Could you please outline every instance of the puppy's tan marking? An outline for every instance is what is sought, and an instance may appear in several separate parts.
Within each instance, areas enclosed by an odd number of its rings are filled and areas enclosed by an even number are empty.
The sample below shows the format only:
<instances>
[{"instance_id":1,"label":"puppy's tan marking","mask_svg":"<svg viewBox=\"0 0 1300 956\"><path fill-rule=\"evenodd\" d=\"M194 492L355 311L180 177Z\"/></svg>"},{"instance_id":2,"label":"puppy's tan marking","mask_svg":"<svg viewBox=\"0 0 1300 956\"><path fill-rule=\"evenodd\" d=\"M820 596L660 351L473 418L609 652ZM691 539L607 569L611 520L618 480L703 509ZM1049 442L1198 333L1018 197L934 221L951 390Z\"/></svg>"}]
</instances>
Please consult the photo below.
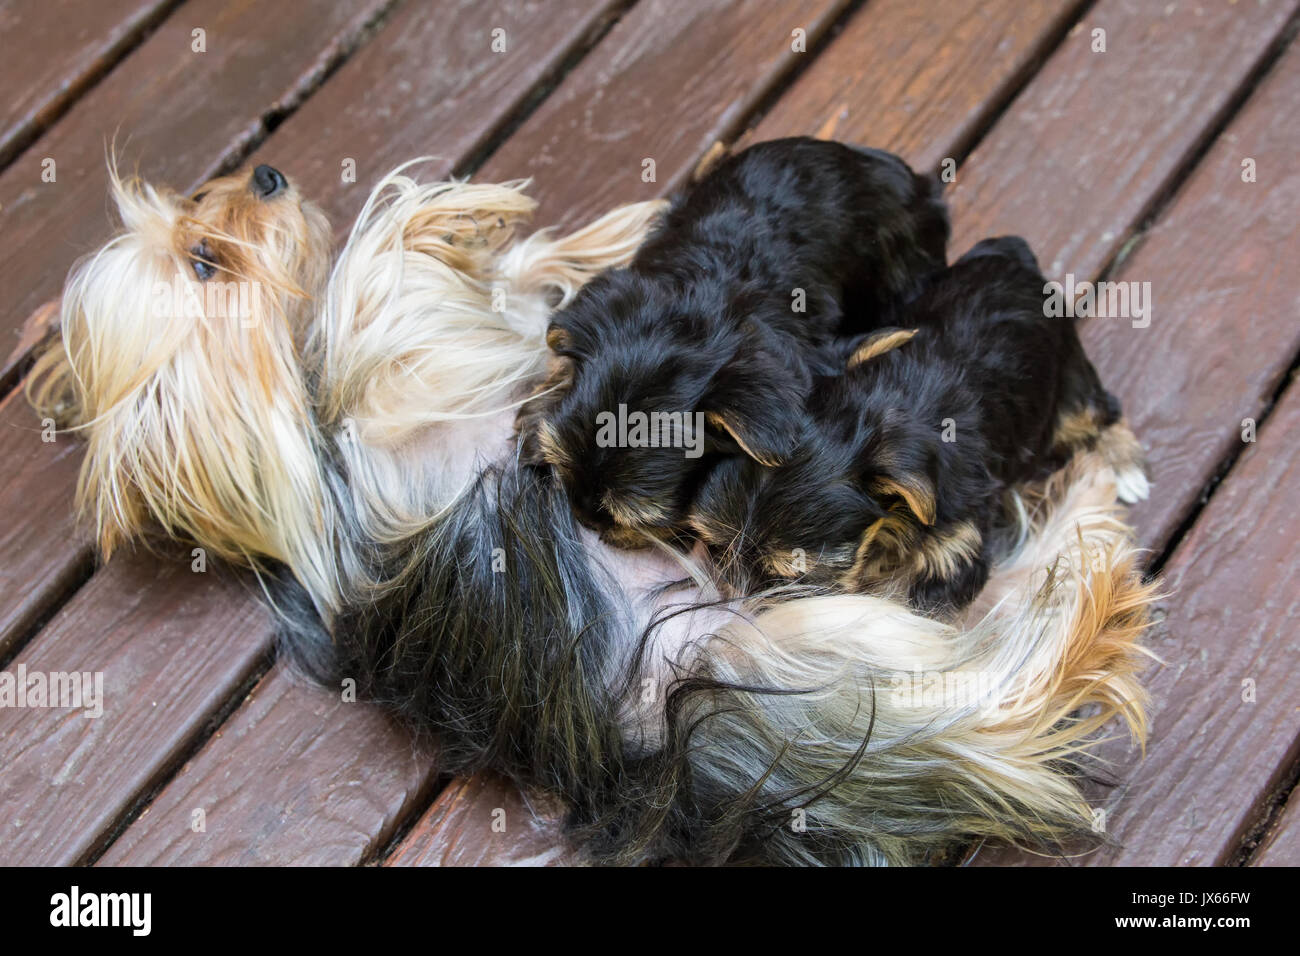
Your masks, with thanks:
<instances>
[{"instance_id":1,"label":"puppy's tan marking","mask_svg":"<svg viewBox=\"0 0 1300 956\"><path fill-rule=\"evenodd\" d=\"M906 343L918 333L917 329L899 329L895 330L886 330L873 334L857 348L848 361L846 368L852 369L863 363L886 353Z\"/></svg>"},{"instance_id":2,"label":"puppy's tan marking","mask_svg":"<svg viewBox=\"0 0 1300 956\"><path fill-rule=\"evenodd\" d=\"M848 116L848 108L847 104L841 104L823 124L815 134L815 138L819 140L831 140L835 138L835 134L842 119Z\"/></svg>"},{"instance_id":3,"label":"puppy's tan marking","mask_svg":"<svg viewBox=\"0 0 1300 956\"><path fill-rule=\"evenodd\" d=\"M557 326L552 326L548 328L546 335L546 345L553 351L560 351L570 345L571 337L567 329Z\"/></svg>"},{"instance_id":4,"label":"puppy's tan marking","mask_svg":"<svg viewBox=\"0 0 1300 956\"><path fill-rule=\"evenodd\" d=\"M909 478L878 477L871 483L870 490L874 493L882 495L895 495L902 498L917 519L927 526L933 525L936 519L936 505L934 492L923 479Z\"/></svg>"},{"instance_id":5,"label":"puppy's tan marking","mask_svg":"<svg viewBox=\"0 0 1300 956\"><path fill-rule=\"evenodd\" d=\"M692 175L692 182L698 182L710 173L728 154L728 147L719 139L713 143L701 158L694 169Z\"/></svg>"},{"instance_id":6,"label":"puppy's tan marking","mask_svg":"<svg viewBox=\"0 0 1300 956\"><path fill-rule=\"evenodd\" d=\"M978 557L983 543L981 534L970 521L962 521L948 529L932 532L926 535L913 555L915 571L918 577L928 572L930 576L947 579L956 575L960 568Z\"/></svg>"},{"instance_id":7,"label":"puppy's tan marking","mask_svg":"<svg viewBox=\"0 0 1300 956\"><path fill-rule=\"evenodd\" d=\"M776 454L762 454L751 447L741 435L738 429L720 413L710 412L705 415L706 421L723 430L737 443L746 455L763 465L769 467L776 467L783 464L783 458Z\"/></svg>"}]
</instances>

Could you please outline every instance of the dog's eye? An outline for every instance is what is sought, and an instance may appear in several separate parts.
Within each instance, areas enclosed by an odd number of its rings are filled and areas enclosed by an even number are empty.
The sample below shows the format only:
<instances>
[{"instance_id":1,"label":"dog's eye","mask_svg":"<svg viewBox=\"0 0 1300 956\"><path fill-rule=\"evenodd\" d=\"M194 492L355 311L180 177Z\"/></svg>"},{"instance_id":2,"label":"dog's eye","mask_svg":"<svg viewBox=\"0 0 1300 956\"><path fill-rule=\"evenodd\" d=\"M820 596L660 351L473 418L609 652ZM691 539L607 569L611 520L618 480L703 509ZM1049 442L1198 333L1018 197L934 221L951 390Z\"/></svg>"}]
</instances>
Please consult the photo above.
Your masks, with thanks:
<instances>
[{"instance_id":1,"label":"dog's eye","mask_svg":"<svg viewBox=\"0 0 1300 956\"><path fill-rule=\"evenodd\" d=\"M213 277L216 273L217 269L207 243L203 242L191 249L192 265L197 278L201 281L205 281Z\"/></svg>"},{"instance_id":2,"label":"dog's eye","mask_svg":"<svg viewBox=\"0 0 1300 956\"><path fill-rule=\"evenodd\" d=\"M196 204L201 202L206 196L208 194L207 191L201 191L193 196L191 201Z\"/></svg>"}]
</instances>

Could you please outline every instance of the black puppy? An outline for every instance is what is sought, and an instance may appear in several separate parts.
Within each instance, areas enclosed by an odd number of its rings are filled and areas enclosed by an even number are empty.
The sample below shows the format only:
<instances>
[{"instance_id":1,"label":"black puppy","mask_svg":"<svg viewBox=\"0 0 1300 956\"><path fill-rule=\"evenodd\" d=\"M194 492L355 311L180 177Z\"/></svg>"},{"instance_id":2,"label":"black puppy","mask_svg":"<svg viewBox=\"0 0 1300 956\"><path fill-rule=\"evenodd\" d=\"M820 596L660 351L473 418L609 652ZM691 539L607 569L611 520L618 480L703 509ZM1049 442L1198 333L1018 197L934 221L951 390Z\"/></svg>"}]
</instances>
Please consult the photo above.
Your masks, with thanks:
<instances>
[{"instance_id":1,"label":"black puppy","mask_svg":"<svg viewBox=\"0 0 1300 956\"><path fill-rule=\"evenodd\" d=\"M1000 549L1015 533L1015 515L1005 492L1021 483L1044 477L1077 451L1098 445L1118 470L1141 469L1140 450L1125 426L1118 426L1120 403L1104 389L1069 320L1044 315L1044 279L1028 246L1016 236L980 242L910 305L906 329L882 330L860 345L843 374L820 382L809 399L810 428L797 452L781 467L765 467L747 458L720 462L702 484L689 521L732 576L769 581L794 578L861 591L902 590L917 608L940 611L958 609L978 594Z\"/></svg>"},{"instance_id":2,"label":"black puppy","mask_svg":"<svg viewBox=\"0 0 1300 956\"><path fill-rule=\"evenodd\" d=\"M842 370L849 337L897 322L901 305L944 267L949 225L937 182L914 173L901 159L887 153L805 138L763 142L723 162L681 196L630 265L595 278L552 322L547 338L558 364L539 396L522 409L519 424L532 458L555 466L579 518L615 544L644 544L645 531L664 536L681 527L700 480L720 457L742 455L767 466L785 462L798 446L804 402L816 378Z\"/></svg>"}]
</instances>

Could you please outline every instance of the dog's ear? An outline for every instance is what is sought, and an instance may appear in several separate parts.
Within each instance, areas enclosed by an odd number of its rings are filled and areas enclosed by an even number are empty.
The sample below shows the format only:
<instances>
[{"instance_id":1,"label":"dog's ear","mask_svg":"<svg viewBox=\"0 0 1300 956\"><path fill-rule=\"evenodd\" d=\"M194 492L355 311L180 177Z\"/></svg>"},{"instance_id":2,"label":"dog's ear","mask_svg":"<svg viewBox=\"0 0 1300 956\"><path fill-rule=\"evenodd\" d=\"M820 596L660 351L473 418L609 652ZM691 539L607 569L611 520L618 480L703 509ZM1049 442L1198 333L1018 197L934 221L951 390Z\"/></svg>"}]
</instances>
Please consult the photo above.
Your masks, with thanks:
<instances>
[{"instance_id":1,"label":"dog's ear","mask_svg":"<svg viewBox=\"0 0 1300 956\"><path fill-rule=\"evenodd\" d=\"M937 497L933 480L924 474L912 472L893 475L878 475L870 481L869 490L878 497L898 499L923 525L929 526L935 524L937 509Z\"/></svg>"},{"instance_id":2,"label":"dog's ear","mask_svg":"<svg viewBox=\"0 0 1300 956\"><path fill-rule=\"evenodd\" d=\"M873 451L871 462L863 471L868 492L881 499L881 504L890 512L904 511L925 527L935 524L937 518L940 477L939 454L935 438L914 429L906 429L901 433L894 433Z\"/></svg>"},{"instance_id":3,"label":"dog's ear","mask_svg":"<svg viewBox=\"0 0 1300 956\"><path fill-rule=\"evenodd\" d=\"M851 369L903 345L917 334L918 329L891 328L879 329L867 335L858 343L847 363L846 368Z\"/></svg>"},{"instance_id":4,"label":"dog's ear","mask_svg":"<svg viewBox=\"0 0 1300 956\"><path fill-rule=\"evenodd\" d=\"M726 370L710 390L703 407L706 422L725 435L724 444L729 440L739 451L763 465L773 467L784 464L794 455L799 444L803 422L803 397L790 381L782 377L779 369L753 369L753 363L747 363L756 374L739 374L736 368Z\"/></svg>"}]
</instances>

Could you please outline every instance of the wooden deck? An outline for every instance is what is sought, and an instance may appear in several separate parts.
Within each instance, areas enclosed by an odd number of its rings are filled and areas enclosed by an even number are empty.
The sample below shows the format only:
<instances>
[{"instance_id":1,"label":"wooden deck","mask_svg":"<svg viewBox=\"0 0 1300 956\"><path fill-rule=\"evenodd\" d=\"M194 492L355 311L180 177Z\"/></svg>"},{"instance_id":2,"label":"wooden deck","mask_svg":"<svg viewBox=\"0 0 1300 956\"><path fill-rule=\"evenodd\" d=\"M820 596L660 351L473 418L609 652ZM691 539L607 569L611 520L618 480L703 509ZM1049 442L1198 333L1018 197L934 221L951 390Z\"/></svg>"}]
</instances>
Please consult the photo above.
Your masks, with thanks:
<instances>
[{"instance_id":1,"label":"wooden deck","mask_svg":"<svg viewBox=\"0 0 1300 956\"><path fill-rule=\"evenodd\" d=\"M1081 326L1089 350L1150 450L1155 493L1133 516L1170 593L1151 637L1154 727L1145 757L1117 740L1104 746L1120 785L1097 794L1119 846L1077 860L1041 860L985 846L977 864L1300 864L1300 669L1295 627L1300 605L1300 387L1293 383L1300 342L1300 55L1297 0L482 0L238 3L231 0L83 0L0 6L0 87L0 396L0 670L104 672L105 714L95 721L65 710L0 708L0 864L562 864L572 860L543 807L488 777L449 779L376 711L293 681L272 658L270 624L245 576L219 568L193 574L187 556L122 555L100 568L70 514L80 446L66 436L46 443L20 391L32 344L24 323L58 292L71 261L108 235L104 156L108 141L148 178L186 189L235 164L273 161L345 226L379 174L421 153L442 157L435 171L495 180L532 175L540 225L577 223L616 203L664 194L684 180L710 145L819 132L896 151L925 168L953 160L954 255L988 234L1024 234L1051 275L1151 282L1151 325L1091 318ZM342 159L356 159L359 183L340 184ZM507 53L489 51L493 29L506 30ZM643 158L656 160L657 182L641 181ZM1243 419L1257 422L1257 441L1242 442ZM193 30L206 31L206 53L192 52ZM806 30L806 53L791 50L794 30ZM55 160L57 181L42 181L43 160ZM1258 181L1243 182L1243 160L1253 159ZM1096 28L1106 30L1106 52L1093 52Z\"/></svg>"}]
</instances>

